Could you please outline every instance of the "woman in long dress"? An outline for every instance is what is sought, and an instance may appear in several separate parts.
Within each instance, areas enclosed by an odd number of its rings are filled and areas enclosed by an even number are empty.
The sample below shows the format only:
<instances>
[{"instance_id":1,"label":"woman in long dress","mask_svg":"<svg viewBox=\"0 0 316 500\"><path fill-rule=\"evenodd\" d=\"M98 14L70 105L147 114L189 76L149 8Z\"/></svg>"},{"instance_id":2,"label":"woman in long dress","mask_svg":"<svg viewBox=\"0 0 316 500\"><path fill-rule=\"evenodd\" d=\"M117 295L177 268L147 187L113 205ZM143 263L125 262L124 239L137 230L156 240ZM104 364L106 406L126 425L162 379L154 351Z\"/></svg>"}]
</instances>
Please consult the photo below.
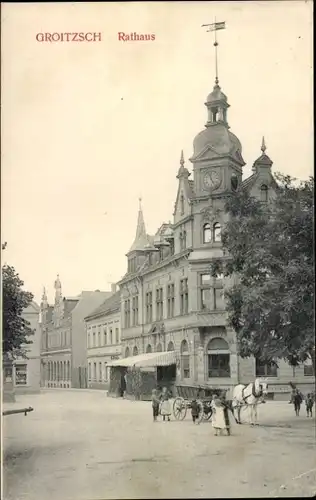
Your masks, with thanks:
<instances>
[{"instance_id":1,"label":"woman in long dress","mask_svg":"<svg viewBox=\"0 0 316 500\"><path fill-rule=\"evenodd\" d=\"M211 406L212 406L212 425L215 430L215 436L217 436L219 431L226 430L228 435L230 435L230 429L228 413L222 402L218 396L213 395Z\"/></svg>"},{"instance_id":2,"label":"woman in long dress","mask_svg":"<svg viewBox=\"0 0 316 500\"><path fill-rule=\"evenodd\" d=\"M160 397L161 403L160 412L163 417L163 422L164 420L165 422L166 416L168 421L170 421L171 409L171 405L169 399L171 397L171 393L168 391L166 387L163 387L162 392Z\"/></svg>"}]
</instances>

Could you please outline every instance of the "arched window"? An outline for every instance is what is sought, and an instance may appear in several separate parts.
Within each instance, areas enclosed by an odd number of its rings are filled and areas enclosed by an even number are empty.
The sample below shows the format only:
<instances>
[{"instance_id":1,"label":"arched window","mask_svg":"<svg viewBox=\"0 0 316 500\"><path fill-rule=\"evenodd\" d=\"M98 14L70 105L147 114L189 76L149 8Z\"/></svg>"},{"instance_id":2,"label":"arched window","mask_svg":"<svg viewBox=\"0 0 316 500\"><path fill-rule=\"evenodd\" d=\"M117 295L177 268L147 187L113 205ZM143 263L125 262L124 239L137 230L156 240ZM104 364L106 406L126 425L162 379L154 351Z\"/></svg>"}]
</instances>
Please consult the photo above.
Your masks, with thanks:
<instances>
[{"instance_id":1,"label":"arched window","mask_svg":"<svg viewBox=\"0 0 316 500\"><path fill-rule=\"evenodd\" d=\"M211 227L209 223L207 223L203 225L203 243L207 243L211 242L211 235L212 237L211 231Z\"/></svg>"},{"instance_id":2,"label":"arched window","mask_svg":"<svg viewBox=\"0 0 316 500\"><path fill-rule=\"evenodd\" d=\"M147 353L151 353L152 352L152 348L151 345L147 345L146 352Z\"/></svg>"},{"instance_id":3,"label":"arched window","mask_svg":"<svg viewBox=\"0 0 316 500\"><path fill-rule=\"evenodd\" d=\"M138 354L138 350L137 346L134 346L133 351L133 356L137 356Z\"/></svg>"},{"instance_id":4,"label":"arched window","mask_svg":"<svg viewBox=\"0 0 316 500\"><path fill-rule=\"evenodd\" d=\"M180 205L181 215L185 214L184 213L184 197L182 193L181 192L180 201Z\"/></svg>"},{"instance_id":5,"label":"arched window","mask_svg":"<svg viewBox=\"0 0 316 500\"><path fill-rule=\"evenodd\" d=\"M220 242L221 240L221 226L217 221L213 226L213 241L216 242Z\"/></svg>"},{"instance_id":6,"label":"arched window","mask_svg":"<svg viewBox=\"0 0 316 500\"><path fill-rule=\"evenodd\" d=\"M230 352L228 343L222 338L218 337L211 340L210 341L207 348L208 364L208 378L226 378L230 377Z\"/></svg>"},{"instance_id":7,"label":"arched window","mask_svg":"<svg viewBox=\"0 0 316 500\"><path fill-rule=\"evenodd\" d=\"M186 378L190 378L190 360L189 353L188 344L186 340L183 340L180 347L181 363L181 378L185 379Z\"/></svg>"},{"instance_id":8,"label":"arched window","mask_svg":"<svg viewBox=\"0 0 316 500\"><path fill-rule=\"evenodd\" d=\"M157 346L156 351L157 352L162 352L162 346L160 342Z\"/></svg>"},{"instance_id":9,"label":"arched window","mask_svg":"<svg viewBox=\"0 0 316 500\"><path fill-rule=\"evenodd\" d=\"M263 202L267 202L268 200L268 189L267 185L262 185L261 188L261 201Z\"/></svg>"},{"instance_id":10,"label":"arched window","mask_svg":"<svg viewBox=\"0 0 316 500\"><path fill-rule=\"evenodd\" d=\"M174 346L173 342L170 341L168 344L167 351L174 351L175 349L174 350Z\"/></svg>"},{"instance_id":11,"label":"arched window","mask_svg":"<svg viewBox=\"0 0 316 500\"><path fill-rule=\"evenodd\" d=\"M125 358L126 358L130 356L130 350L128 346L125 351Z\"/></svg>"}]
</instances>

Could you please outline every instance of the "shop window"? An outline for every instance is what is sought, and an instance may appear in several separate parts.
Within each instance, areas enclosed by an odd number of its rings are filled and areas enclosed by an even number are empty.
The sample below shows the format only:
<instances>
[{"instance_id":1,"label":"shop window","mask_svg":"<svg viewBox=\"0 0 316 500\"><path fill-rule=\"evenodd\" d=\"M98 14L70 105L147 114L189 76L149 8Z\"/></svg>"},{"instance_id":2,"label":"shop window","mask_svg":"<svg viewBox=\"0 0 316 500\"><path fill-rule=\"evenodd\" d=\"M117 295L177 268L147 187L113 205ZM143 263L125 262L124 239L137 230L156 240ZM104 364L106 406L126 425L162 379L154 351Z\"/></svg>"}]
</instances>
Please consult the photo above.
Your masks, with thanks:
<instances>
[{"instance_id":1,"label":"shop window","mask_svg":"<svg viewBox=\"0 0 316 500\"><path fill-rule=\"evenodd\" d=\"M277 377L277 366L273 364L271 364L261 361L258 359L256 359L256 376L259 377Z\"/></svg>"},{"instance_id":2,"label":"shop window","mask_svg":"<svg viewBox=\"0 0 316 500\"><path fill-rule=\"evenodd\" d=\"M27 385L27 365L25 364L20 364L15 366L15 385L19 385L19 386L23 385Z\"/></svg>"},{"instance_id":3,"label":"shop window","mask_svg":"<svg viewBox=\"0 0 316 500\"><path fill-rule=\"evenodd\" d=\"M208 378L226 378L230 377L230 353L228 343L224 339L220 338L214 338L209 342L207 350L208 364Z\"/></svg>"}]
</instances>

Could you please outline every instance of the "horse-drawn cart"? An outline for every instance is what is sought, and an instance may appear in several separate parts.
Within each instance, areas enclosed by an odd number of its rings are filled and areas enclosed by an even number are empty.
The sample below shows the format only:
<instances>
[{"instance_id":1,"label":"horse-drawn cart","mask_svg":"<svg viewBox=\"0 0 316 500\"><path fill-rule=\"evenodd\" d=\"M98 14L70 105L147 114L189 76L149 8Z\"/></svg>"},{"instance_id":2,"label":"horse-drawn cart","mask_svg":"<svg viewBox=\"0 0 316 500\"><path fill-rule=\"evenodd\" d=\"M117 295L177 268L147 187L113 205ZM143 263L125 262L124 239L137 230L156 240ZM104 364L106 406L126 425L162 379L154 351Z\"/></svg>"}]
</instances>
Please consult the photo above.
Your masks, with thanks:
<instances>
[{"instance_id":1,"label":"horse-drawn cart","mask_svg":"<svg viewBox=\"0 0 316 500\"><path fill-rule=\"evenodd\" d=\"M195 422L200 423L204 420L210 420L212 413L212 408L211 403L213 394L220 396L223 391L220 389L211 388L207 386L206 387L198 386L176 386L177 395L173 404L173 412L175 419L182 420L186 417L188 409L192 409L192 402L196 401L199 408L198 416Z\"/></svg>"}]
</instances>

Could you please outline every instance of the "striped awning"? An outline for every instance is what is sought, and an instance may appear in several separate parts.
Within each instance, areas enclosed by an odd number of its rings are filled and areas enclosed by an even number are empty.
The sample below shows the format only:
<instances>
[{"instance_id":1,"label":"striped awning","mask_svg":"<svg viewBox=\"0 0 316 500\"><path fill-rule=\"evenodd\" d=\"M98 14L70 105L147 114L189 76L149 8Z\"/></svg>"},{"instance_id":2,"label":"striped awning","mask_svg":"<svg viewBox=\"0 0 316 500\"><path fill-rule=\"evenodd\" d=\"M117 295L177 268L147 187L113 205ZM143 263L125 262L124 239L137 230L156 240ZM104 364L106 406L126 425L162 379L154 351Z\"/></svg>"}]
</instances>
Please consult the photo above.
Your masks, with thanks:
<instances>
[{"instance_id":1,"label":"striped awning","mask_svg":"<svg viewBox=\"0 0 316 500\"><path fill-rule=\"evenodd\" d=\"M140 367L145 367L168 366L176 363L176 355L175 351L167 351L165 352L146 353L117 360L107 364L107 366L112 366L133 367L131 366Z\"/></svg>"}]
</instances>

